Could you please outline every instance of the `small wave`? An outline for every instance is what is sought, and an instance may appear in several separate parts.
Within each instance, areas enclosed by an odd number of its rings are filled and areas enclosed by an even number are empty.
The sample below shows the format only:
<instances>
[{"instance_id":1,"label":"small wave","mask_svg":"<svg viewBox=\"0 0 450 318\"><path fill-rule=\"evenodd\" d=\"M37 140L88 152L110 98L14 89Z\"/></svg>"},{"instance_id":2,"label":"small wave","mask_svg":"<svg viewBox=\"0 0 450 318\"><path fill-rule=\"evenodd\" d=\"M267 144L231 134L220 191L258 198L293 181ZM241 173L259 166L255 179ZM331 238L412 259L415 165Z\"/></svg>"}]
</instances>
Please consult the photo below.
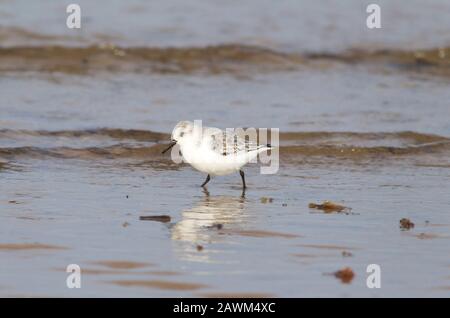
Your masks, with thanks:
<instances>
[{"instance_id":1,"label":"small wave","mask_svg":"<svg viewBox=\"0 0 450 318\"><path fill-rule=\"evenodd\" d=\"M324 143L333 141L342 143L353 144L361 142L366 143L376 141L380 143L385 143L389 141L397 141L398 144L409 145L418 145L426 143L442 142L446 142L450 141L450 138L433 134L428 134L411 131L389 132L338 132L316 131L311 132L288 132L280 133L280 139L284 141L296 141L319 142Z\"/></svg>"},{"instance_id":2,"label":"small wave","mask_svg":"<svg viewBox=\"0 0 450 318\"><path fill-rule=\"evenodd\" d=\"M261 71L278 70L286 70L299 64L298 56L278 52L263 48L243 45L225 45L201 47L169 48L134 47L126 48L109 45L102 45L98 46L78 47L49 46L11 47L0 48L0 71L36 71L74 73L82 74L92 71L106 71L147 72L166 74L179 73L205 72L212 73L239 73L243 67L247 70L253 68Z\"/></svg>"},{"instance_id":3,"label":"small wave","mask_svg":"<svg viewBox=\"0 0 450 318\"><path fill-rule=\"evenodd\" d=\"M120 145L101 148L100 147L80 148L59 147L51 148L23 147L0 148L0 157L8 159L19 157L38 158L51 157L65 159L118 159L122 158L135 159L160 159L165 158L161 153L167 146L163 144L158 144L148 147L127 147ZM434 153L437 154L450 150L450 142L438 143L407 147L362 147L321 145L313 146L280 146L279 149L281 158L289 159L296 156L312 156L343 157L356 158L360 157L375 156L382 157L400 155L407 156L425 154L430 155Z\"/></svg>"},{"instance_id":4,"label":"small wave","mask_svg":"<svg viewBox=\"0 0 450 318\"><path fill-rule=\"evenodd\" d=\"M311 156L344 157L348 157L353 158L370 156L371 155L380 157L384 156L405 155L414 155L440 153L450 150L450 142L446 142L442 143L438 143L421 145L417 146L403 147L382 147L384 146L373 147L331 146L292 146L280 147L280 153L282 156L289 157L296 155Z\"/></svg>"},{"instance_id":5,"label":"small wave","mask_svg":"<svg viewBox=\"0 0 450 318\"><path fill-rule=\"evenodd\" d=\"M450 149L450 138L441 136L408 131L402 132L367 133L347 132L288 132L280 133L280 152L281 158L293 158L301 156L349 157L354 158L371 156L384 157L401 155L406 156L425 154L439 154ZM93 139L100 137L107 137L117 141L113 145L84 147L73 147L69 145L62 147L40 147L35 145L31 146L7 147L0 148L0 157L9 159L17 157L42 158L44 157L90 159L118 159L123 158L136 159L155 158L159 159L170 158L161 154L169 138L169 134L143 130L113 129L104 128L104 129L60 131L54 131L0 130L0 141L4 138L12 138L17 139L21 136L39 136L60 138L61 136L74 138ZM123 140L134 141L137 143L123 143ZM141 142L153 142L150 144Z\"/></svg>"},{"instance_id":6,"label":"small wave","mask_svg":"<svg viewBox=\"0 0 450 318\"><path fill-rule=\"evenodd\" d=\"M234 44L199 47L175 47L171 48L147 47L119 47L111 44L79 47L53 46L4 47L0 48L0 71L26 71L57 72L83 74L101 71L118 72L134 72L139 73L146 72L164 74L205 72L212 74L229 73L227 74L244 75L250 71L262 72L295 70L301 67L318 67L322 69L333 62L351 64L375 64L387 67L394 67L398 70L419 71L435 75L450 76L450 47L446 47L423 50L379 50L353 49L336 53L321 52L301 53L287 53L273 50L262 47Z\"/></svg>"},{"instance_id":7,"label":"small wave","mask_svg":"<svg viewBox=\"0 0 450 318\"><path fill-rule=\"evenodd\" d=\"M390 49L376 50L352 49L341 53L313 53L305 54L304 58L316 60L333 60L348 63L377 62L383 62L387 64L392 64L412 67L431 66L437 66L446 68L450 68L450 47L442 47L440 48L436 48L420 50L413 50L409 51L405 50L394 50Z\"/></svg>"},{"instance_id":8,"label":"small wave","mask_svg":"<svg viewBox=\"0 0 450 318\"><path fill-rule=\"evenodd\" d=\"M392 139L402 140L407 143L417 144L435 142L449 141L450 138L438 135L422 133L411 131L387 132L345 132L321 131L291 132L280 132L280 140L290 142L294 141L317 142L336 139L351 141L357 139L363 141L378 140L382 141ZM119 140L130 140L152 142L168 141L170 137L170 133L164 133L147 130L112 128L100 128L96 129L76 130L58 130L54 131L42 130L22 130L0 129L0 138L20 138L20 136L48 137L91 138L108 137Z\"/></svg>"},{"instance_id":9,"label":"small wave","mask_svg":"<svg viewBox=\"0 0 450 318\"><path fill-rule=\"evenodd\" d=\"M17 138L21 136L46 137L84 138L88 138L109 137L114 139L123 140L128 139L138 141L151 141L156 142L166 140L170 137L170 134L155 132L146 130L126 129L104 128L98 129L76 130L45 131L47 130L20 130L0 129L0 138Z\"/></svg>"},{"instance_id":10,"label":"small wave","mask_svg":"<svg viewBox=\"0 0 450 318\"><path fill-rule=\"evenodd\" d=\"M16 147L0 148L0 157L7 158L23 157L34 158L40 158L49 157L65 159L106 159L129 158L144 158L161 157L161 152L166 145L160 144L147 147L128 147L121 145L106 147L72 148L68 147L43 148L33 147Z\"/></svg>"}]
</instances>

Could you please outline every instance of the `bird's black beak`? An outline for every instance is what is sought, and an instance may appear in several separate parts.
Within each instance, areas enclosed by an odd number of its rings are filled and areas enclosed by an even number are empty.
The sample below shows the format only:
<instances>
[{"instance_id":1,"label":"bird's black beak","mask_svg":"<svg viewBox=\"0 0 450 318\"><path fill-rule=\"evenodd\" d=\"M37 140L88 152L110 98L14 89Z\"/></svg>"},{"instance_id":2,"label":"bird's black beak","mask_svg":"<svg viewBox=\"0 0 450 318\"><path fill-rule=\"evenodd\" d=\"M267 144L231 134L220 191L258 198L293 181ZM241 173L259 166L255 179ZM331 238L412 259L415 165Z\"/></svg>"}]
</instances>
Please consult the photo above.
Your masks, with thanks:
<instances>
[{"instance_id":1,"label":"bird's black beak","mask_svg":"<svg viewBox=\"0 0 450 318\"><path fill-rule=\"evenodd\" d=\"M175 146L177 142L176 140L172 140L169 146L163 151L162 150L162 154L166 153L168 151L174 146Z\"/></svg>"}]
</instances>

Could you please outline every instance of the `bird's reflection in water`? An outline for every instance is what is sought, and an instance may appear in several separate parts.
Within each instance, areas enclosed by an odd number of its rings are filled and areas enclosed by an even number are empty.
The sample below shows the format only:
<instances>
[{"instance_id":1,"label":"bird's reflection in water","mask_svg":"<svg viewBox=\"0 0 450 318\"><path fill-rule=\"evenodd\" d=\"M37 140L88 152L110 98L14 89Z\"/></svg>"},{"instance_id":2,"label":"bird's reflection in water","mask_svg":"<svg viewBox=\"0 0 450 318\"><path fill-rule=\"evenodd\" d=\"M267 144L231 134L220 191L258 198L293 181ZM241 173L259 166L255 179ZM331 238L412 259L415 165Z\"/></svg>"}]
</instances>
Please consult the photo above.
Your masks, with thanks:
<instances>
[{"instance_id":1,"label":"bird's reflection in water","mask_svg":"<svg viewBox=\"0 0 450 318\"><path fill-rule=\"evenodd\" d=\"M212 196L205 190L205 196L192 208L182 211L181 215L182 219L171 227L171 238L176 243L175 249L180 258L197 261L208 262L212 262L210 256L214 250L207 244L218 242L225 240L226 236L219 234L221 227L228 228L232 228L242 223L245 218L245 192L240 196Z\"/></svg>"}]
</instances>

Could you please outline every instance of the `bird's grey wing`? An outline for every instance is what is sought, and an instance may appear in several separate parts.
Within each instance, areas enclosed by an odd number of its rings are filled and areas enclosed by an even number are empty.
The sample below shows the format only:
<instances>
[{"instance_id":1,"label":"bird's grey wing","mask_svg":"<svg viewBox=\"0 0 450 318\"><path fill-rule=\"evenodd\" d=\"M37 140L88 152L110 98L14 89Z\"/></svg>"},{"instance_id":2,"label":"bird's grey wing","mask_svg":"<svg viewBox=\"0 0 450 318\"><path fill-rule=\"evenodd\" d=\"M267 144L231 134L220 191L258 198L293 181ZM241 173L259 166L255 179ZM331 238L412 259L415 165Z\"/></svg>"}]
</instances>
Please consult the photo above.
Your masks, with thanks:
<instances>
[{"instance_id":1,"label":"bird's grey wing","mask_svg":"<svg viewBox=\"0 0 450 318\"><path fill-rule=\"evenodd\" d=\"M209 142L212 150L219 154L224 156L249 152L257 150L261 148L257 143L251 140L243 138L234 132L228 131L213 131L209 136Z\"/></svg>"}]
</instances>

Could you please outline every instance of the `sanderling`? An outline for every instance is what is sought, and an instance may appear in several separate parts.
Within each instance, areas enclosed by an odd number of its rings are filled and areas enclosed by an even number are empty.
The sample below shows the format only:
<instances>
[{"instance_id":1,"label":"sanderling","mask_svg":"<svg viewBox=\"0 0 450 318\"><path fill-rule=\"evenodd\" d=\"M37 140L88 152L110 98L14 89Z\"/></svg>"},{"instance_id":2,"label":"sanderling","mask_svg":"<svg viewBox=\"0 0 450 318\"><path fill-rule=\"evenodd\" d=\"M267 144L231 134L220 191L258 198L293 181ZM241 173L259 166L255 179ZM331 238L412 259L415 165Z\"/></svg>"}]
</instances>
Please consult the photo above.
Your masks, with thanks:
<instances>
[{"instance_id":1,"label":"sanderling","mask_svg":"<svg viewBox=\"0 0 450 318\"><path fill-rule=\"evenodd\" d=\"M183 159L194 168L207 174L206 180L201 185L202 188L210 181L211 177L226 175L239 171L244 189L246 188L245 176L242 167L248 163L255 161L258 154L271 149L271 145L259 145L254 141L244 139L235 132L227 130L223 131L218 128L210 127L201 127L189 121L181 121L174 127L171 137L171 142L168 148L163 151L164 154L174 146L178 145Z\"/></svg>"}]
</instances>

